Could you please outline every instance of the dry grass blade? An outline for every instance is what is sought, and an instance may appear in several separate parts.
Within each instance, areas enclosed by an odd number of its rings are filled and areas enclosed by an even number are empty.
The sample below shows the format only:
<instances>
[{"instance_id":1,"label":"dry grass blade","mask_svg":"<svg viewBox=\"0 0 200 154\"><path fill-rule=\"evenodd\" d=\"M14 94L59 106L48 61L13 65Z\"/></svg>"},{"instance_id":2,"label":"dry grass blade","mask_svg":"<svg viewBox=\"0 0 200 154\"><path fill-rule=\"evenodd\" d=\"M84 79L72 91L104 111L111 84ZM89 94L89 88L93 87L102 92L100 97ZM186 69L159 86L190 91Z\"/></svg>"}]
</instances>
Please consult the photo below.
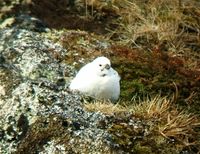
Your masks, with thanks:
<instances>
[{"instance_id":1,"label":"dry grass blade","mask_svg":"<svg viewBox=\"0 0 200 154\"><path fill-rule=\"evenodd\" d=\"M161 138L157 141L157 145L159 142L166 143L173 141L175 145L178 144L179 148L183 149L190 146L197 146L199 138L199 134L195 128L200 127L200 122L198 122L198 115L191 115L184 111L180 112L175 105L172 105L173 100L166 97L160 97L159 95L153 98L147 98L139 103L134 102L130 105L126 106L127 105L114 104L104 101L96 101L92 103L87 102L84 106L90 111L100 111L105 114L109 115L113 115L120 118L127 118L124 113L134 113L131 115L134 120L138 118L150 127L144 131L148 134L155 135L156 138ZM120 125L119 123L114 123L117 127L117 131L121 130L122 132L126 134L126 128L132 128L127 124L125 128L124 125Z\"/></svg>"},{"instance_id":2,"label":"dry grass blade","mask_svg":"<svg viewBox=\"0 0 200 154\"><path fill-rule=\"evenodd\" d=\"M159 131L163 136L167 138L172 137L173 137L185 144L189 145L192 144L185 140L186 136L188 136L194 133L194 132L193 128L196 127L200 126L200 123L196 121L199 119L197 119L198 115L191 115L185 112L180 112L176 111L178 112L174 114L169 113L167 118L166 120L166 124L163 126L157 126L159 127ZM196 143L195 141L194 143Z\"/></svg>"},{"instance_id":3,"label":"dry grass blade","mask_svg":"<svg viewBox=\"0 0 200 154\"><path fill-rule=\"evenodd\" d=\"M85 107L90 111L94 112L95 111L100 111L105 114L110 115L112 115L117 112L123 112L127 110L122 106L118 104L114 104L110 102L102 101L96 101L92 103L88 103L84 104L84 108Z\"/></svg>"},{"instance_id":4,"label":"dry grass blade","mask_svg":"<svg viewBox=\"0 0 200 154\"><path fill-rule=\"evenodd\" d=\"M165 98L167 97L162 98L159 96L157 96L153 98L147 98L147 99L143 101L138 104L132 104L130 108L134 111L135 115L142 116L143 116L144 119L154 118L158 120L160 120L167 116L168 112L169 108L170 110L172 100Z\"/></svg>"},{"instance_id":5,"label":"dry grass blade","mask_svg":"<svg viewBox=\"0 0 200 154\"><path fill-rule=\"evenodd\" d=\"M196 17L199 11L199 7L192 7L193 14L188 14L176 8L181 5L175 1L153 1L155 2L149 1L143 5L138 1L123 0L118 0L116 5L123 9L121 9L122 18L117 20L115 24L120 26L116 29L110 29L111 33L109 38L115 35L119 36L119 44L125 44L129 46L135 46L140 49L147 49L152 50L158 44L166 43L166 47L167 46L170 53L177 55L183 50L188 50L187 40L189 40L195 36L198 41L199 27L199 18ZM190 29L196 32L194 34L188 33L186 30Z\"/></svg>"}]
</instances>

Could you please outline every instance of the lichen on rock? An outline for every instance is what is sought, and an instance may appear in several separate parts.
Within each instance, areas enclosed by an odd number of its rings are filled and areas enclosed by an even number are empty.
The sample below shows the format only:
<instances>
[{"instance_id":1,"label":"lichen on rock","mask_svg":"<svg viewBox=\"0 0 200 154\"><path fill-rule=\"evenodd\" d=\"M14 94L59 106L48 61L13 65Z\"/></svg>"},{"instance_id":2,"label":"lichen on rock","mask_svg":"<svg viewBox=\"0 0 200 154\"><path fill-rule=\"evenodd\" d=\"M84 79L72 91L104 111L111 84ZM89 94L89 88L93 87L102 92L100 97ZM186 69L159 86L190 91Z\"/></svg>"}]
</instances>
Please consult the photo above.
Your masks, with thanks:
<instances>
[{"instance_id":1,"label":"lichen on rock","mask_svg":"<svg viewBox=\"0 0 200 154\"><path fill-rule=\"evenodd\" d=\"M0 144L1 142L0 151L3 153L62 153L70 152L77 153L92 153L96 152L105 153L114 153L117 148L120 152L118 145L113 143L112 137L106 130L100 129L99 121L104 119L105 115L100 112L90 113L82 107L83 101L81 95L70 94L67 87L69 83L70 78L75 71L72 67L62 62L62 57L55 56L64 53L66 56L68 52L59 41L55 41L55 37L61 36L61 32L49 33L41 33L22 28L14 27L6 28L0 29L0 38L2 41L0 42L1 62L0 66L1 84L0 86L2 90L0 94L1 99L0 106L1 112L0 117L1 121L0 126ZM80 35L78 31L76 35Z\"/></svg>"}]
</instances>

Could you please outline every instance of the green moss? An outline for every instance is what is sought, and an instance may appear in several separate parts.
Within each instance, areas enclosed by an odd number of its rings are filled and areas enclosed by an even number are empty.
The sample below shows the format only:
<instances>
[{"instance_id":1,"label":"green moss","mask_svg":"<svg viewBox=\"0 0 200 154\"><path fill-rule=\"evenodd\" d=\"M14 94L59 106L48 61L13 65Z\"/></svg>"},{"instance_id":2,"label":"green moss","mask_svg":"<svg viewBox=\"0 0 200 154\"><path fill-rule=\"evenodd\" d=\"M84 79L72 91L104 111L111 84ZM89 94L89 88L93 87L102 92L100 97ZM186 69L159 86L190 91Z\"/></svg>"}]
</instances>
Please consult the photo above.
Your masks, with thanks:
<instances>
[{"instance_id":1,"label":"green moss","mask_svg":"<svg viewBox=\"0 0 200 154\"><path fill-rule=\"evenodd\" d=\"M112 122L112 126L107 130L110 132L114 139L115 143L119 144L123 151L129 153L133 153L137 154L139 153L143 154L152 153L161 153L165 152L178 153L174 143L171 147L171 144L168 139L167 139L160 135L157 129L160 124L152 119L145 120L140 117L140 122L135 123L135 128L133 125L129 125L126 121L128 120L126 119L116 119Z\"/></svg>"},{"instance_id":2,"label":"green moss","mask_svg":"<svg viewBox=\"0 0 200 154\"><path fill-rule=\"evenodd\" d=\"M141 146L139 142L138 144L135 145L134 149L134 153L141 154L147 154L152 153L151 147L147 146Z\"/></svg>"},{"instance_id":3,"label":"green moss","mask_svg":"<svg viewBox=\"0 0 200 154\"><path fill-rule=\"evenodd\" d=\"M138 51L133 50L126 47L121 47L113 47L113 50L116 54L117 58L113 62L113 67L117 69L121 77L121 100L126 101L130 101L136 94L138 98L142 98L144 95L148 95L153 96L157 94L165 95L172 94L178 94L177 103L183 106L187 107L187 103L191 101L191 102L195 102L199 109L200 91L200 83L199 81L200 71L195 67L189 69L185 63L184 59L178 57L172 56L166 52L160 50L156 50L152 52ZM195 92L197 94L193 95L190 99L191 94ZM199 113L198 109L194 113ZM191 109L192 112L196 109Z\"/></svg>"},{"instance_id":4,"label":"green moss","mask_svg":"<svg viewBox=\"0 0 200 154\"><path fill-rule=\"evenodd\" d=\"M31 125L25 137L18 148L16 153L30 153L34 152L34 153L38 151L42 151L44 145L48 143L47 142L52 140L54 138L65 137L66 141L67 140L70 133L70 132L67 128L63 126L63 121L61 117L56 115L54 115L47 118L41 118Z\"/></svg>"}]
</instances>

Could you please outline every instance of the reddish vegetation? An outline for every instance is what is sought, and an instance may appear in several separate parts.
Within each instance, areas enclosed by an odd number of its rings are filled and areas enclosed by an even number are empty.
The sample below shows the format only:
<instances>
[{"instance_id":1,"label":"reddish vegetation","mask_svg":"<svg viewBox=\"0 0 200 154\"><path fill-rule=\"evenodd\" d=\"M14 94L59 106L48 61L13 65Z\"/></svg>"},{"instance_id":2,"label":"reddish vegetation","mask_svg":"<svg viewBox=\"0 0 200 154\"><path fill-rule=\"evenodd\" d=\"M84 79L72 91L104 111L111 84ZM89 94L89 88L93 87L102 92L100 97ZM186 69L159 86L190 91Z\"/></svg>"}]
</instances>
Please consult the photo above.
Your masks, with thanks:
<instances>
[{"instance_id":1,"label":"reddish vegetation","mask_svg":"<svg viewBox=\"0 0 200 154\"><path fill-rule=\"evenodd\" d=\"M200 104L197 104L200 99L199 95L200 91L200 71L197 66L190 67L186 65L185 59L177 56L173 56L166 52L156 49L152 52L138 51L125 47L112 47L113 51L115 52L118 57L113 64L115 68L118 68L119 73L123 79L121 85L122 83L122 99L129 100L136 94L141 97L145 95L154 95L159 93L164 95L169 94L176 94L178 103L185 104L192 106L196 102L196 106Z\"/></svg>"}]
</instances>

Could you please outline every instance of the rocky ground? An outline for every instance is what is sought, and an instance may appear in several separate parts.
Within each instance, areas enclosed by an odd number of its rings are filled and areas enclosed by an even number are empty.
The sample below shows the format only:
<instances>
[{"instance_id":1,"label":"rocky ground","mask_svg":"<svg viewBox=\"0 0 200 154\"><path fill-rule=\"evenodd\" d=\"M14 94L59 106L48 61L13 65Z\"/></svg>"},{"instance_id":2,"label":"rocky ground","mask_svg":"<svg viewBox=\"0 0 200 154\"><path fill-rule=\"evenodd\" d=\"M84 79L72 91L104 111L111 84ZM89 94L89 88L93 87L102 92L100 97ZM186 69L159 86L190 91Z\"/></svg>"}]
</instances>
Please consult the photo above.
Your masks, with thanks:
<instances>
[{"instance_id":1,"label":"rocky ground","mask_svg":"<svg viewBox=\"0 0 200 154\"><path fill-rule=\"evenodd\" d=\"M8 27L0 30L1 44L1 105L1 144L0 151L3 153L39 153L95 153L93 152L107 153L120 152L119 146L113 142L111 135L105 130L101 129L100 121L105 119L106 115L104 115L100 112L89 113L81 106L85 103L81 97L82 96L70 94L68 90L69 79L73 74L74 71L72 67L60 62L54 57L53 52L57 52L57 54L68 53L60 44L53 41L54 36L49 34L43 34L29 30L15 27Z\"/></svg>"}]
</instances>

